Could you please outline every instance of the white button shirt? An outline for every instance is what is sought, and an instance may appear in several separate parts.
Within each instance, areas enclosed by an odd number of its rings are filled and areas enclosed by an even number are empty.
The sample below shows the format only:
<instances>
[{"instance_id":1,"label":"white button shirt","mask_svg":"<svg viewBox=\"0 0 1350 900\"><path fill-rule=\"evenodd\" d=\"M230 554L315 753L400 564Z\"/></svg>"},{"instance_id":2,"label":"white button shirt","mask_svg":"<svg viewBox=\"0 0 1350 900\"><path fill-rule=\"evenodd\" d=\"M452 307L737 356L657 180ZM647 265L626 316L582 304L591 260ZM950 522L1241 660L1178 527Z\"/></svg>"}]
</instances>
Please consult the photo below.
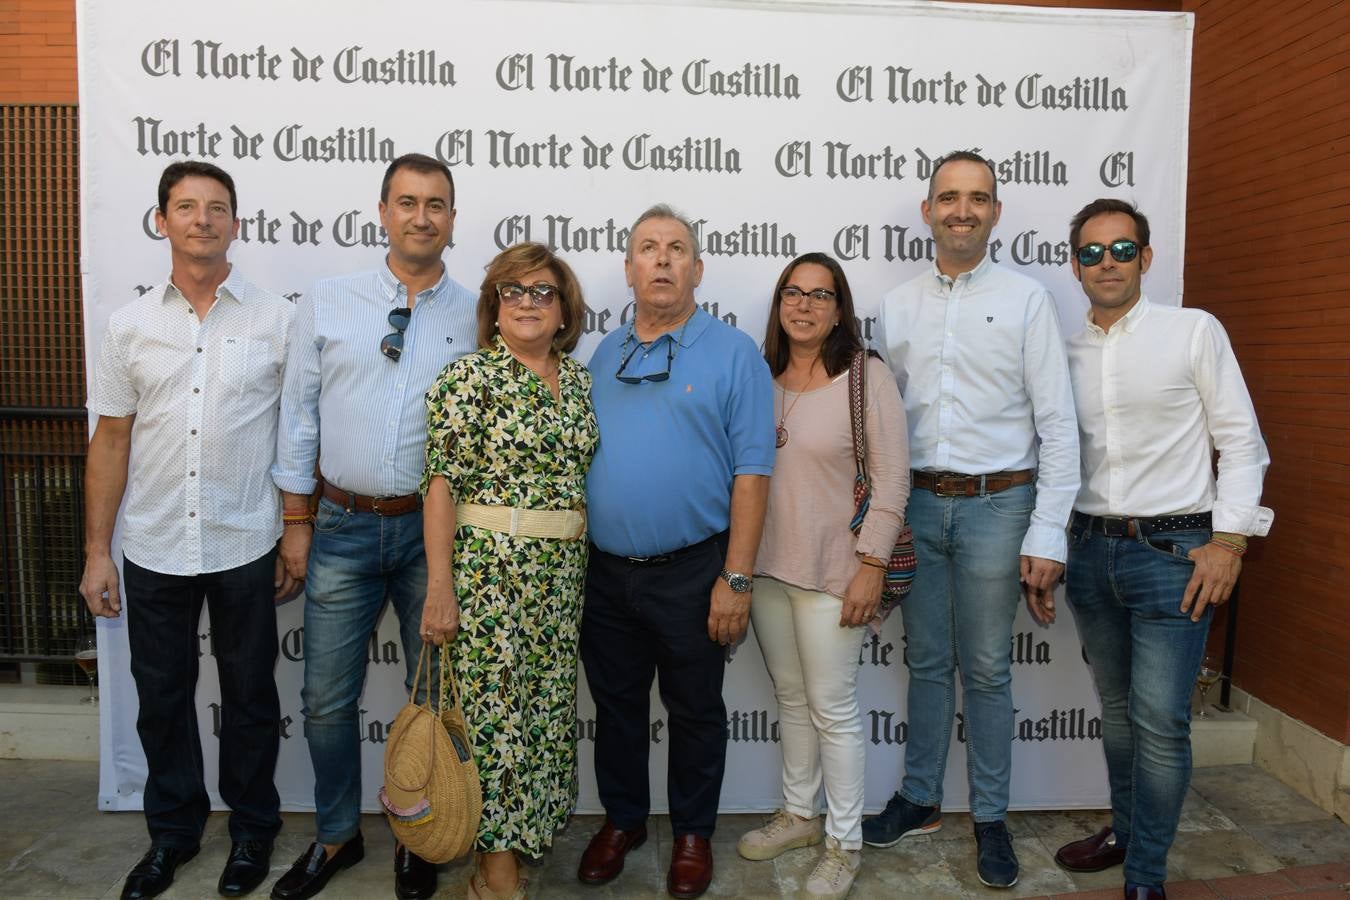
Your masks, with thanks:
<instances>
[{"instance_id":1,"label":"white button shirt","mask_svg":"<svg viewBox=\"0 0 1350 900\"><path fill-rule=\"evenodd\" d=\"M1090 312L1086 327L1067 342L1081 440L1082 486L1075 507L1088 515L1144 517L1212 511L1214 530L1250 535L1266 535L1273 520L1273 510L1259 506L1264 474L1270 460L1240 368L1224 329L1212 315L1200 309L1152 305L1144 297L1106 333L1092 322ZM1217 481L1212 458L1219 451Z\"/></svg>"},{"instance_id":2,"label":"white button shirt","mask_svg":"<svg viewBox=\"0 0 1350 900\"><path fill-rule=\"evenodd\" d=\"M1034 279L993 263L987 255L977 267L952 279L934 268L892 290L882 300L878 325L880 349L895 375L905 403L909 430L911 466L916 470L981 475L1010 470L1037 469L1036 500L1021 554L1063 562L1068 554L1065 529L1079 485L1078 438L1064 345L1051 294Z\"/></svg>"},{"instance_id":3,"label":"white button shirt","mask_svg":"<svg viewBox=\"0 0 1350 900\"><path fill-rule=\"evenodd\" d=\"M121 546L125 557L147 569L164 574L191 575L231 569L257 560L275 545L281 532L279 495L268 474L274 458L287 333L294 306L289 301L252 285L233 266L205 317L200 320L185 297L169 281L115 312L103 339L89 408L102 417L134 416Z\"/></svg>"}]
</instances>

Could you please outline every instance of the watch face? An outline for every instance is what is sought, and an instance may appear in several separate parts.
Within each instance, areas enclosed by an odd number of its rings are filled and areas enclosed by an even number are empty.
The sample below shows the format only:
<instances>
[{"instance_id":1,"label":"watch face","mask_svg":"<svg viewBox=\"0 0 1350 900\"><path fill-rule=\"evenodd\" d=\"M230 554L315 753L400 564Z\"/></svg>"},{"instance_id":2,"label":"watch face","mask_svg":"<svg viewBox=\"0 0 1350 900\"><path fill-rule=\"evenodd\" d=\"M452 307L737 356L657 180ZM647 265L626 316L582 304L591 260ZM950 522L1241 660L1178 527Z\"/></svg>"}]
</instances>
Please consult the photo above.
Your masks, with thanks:
<instances>
[{"instance_id":1,"label":"watch face","mask_svg":"<svg viewBox=\"0 0 1350 900\"><path fill-rule=\"evenodd\" d=\"M751 584L751 580L748 576L738 573L727 573L725 579L733 591L737 593L743 593L749 591Z\"/></svg>"}]
</instances>

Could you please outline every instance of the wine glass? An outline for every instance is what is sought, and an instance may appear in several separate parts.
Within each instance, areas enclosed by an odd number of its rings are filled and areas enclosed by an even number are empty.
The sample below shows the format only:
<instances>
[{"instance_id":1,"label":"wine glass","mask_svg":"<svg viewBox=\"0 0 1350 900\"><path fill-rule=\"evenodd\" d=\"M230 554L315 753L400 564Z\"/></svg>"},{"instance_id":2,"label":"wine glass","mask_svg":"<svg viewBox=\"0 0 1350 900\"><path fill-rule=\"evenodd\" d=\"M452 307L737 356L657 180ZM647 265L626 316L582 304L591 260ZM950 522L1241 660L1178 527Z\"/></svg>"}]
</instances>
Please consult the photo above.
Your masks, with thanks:
<instances>
[{"instance_id":1,"label":"wine glass","mask_svg":"<svg viewBox=\"0 0 1350 900\"><path fill-rule=\"evenodd\" d=\"M1197 683L1200 693L1200 704L1197 717L1204 718L1213 717L1204 710L1206 710L1208 690L1222 678L1219 660L1216 654L1206 653L1201 664L1197 677Z\"/></svg>"},{"instance_id":2,"label":"wine glass","mask_svg":"<svg viewBox=\"0 0 1350 900\"><path fill-rule=\"evenodd\" d=\"M98 653L96 640L94 636L86 636L77 641L74 661L84 673L89 683L90 692L88 698L82 698L80 702L88 704L97 704L99 700L95 692L95 682L97 674L97 663Z\"/></svg>"}]
</instances>

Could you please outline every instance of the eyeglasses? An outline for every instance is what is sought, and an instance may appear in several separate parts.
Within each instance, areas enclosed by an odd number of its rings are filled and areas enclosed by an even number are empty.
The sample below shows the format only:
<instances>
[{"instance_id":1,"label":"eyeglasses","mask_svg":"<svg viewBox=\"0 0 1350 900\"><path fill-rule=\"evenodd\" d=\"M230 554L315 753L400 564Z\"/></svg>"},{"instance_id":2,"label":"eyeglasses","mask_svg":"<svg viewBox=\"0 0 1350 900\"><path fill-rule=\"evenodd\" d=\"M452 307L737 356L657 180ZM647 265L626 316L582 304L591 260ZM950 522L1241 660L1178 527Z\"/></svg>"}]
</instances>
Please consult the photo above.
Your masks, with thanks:
<instances>
[{"instance_id":1,"label":"eyeglasses","mask_svg":"<svg viewBox=\"0 0 1350 900\"><path fill-rule=\"evenodd\" d=\"M384 336L380 344L380 352L394 362L399 362L404 344L404 333L410 322L412 312L408 307L400 306L392 309L387 316L388 323L396 330Z\"/></svg>"},{"instance_id":2,"label":"eyeglasses","mask_svg":"<svg viewBox=\"0 0 1350 900\"><path fill-rule=\"evenodd\" d=\"M656 383L667 381L670 377L673 359L677 345L681 343L685 332L694 315L690 314L681 327L678 335L667 333L665 336L668 342L666 369L660 372L638 376L624 375L623 371L643 344L639 342L634 346L632 351L628 351L628 346L635 336L635 326L630 323L624 337L620 352L622 361L616 373L616 379L625 384L636 385L645 381Z\"/></svg>"},{"instance_id":3,"label":"eyeglasses","mask_svg":"<svg viewBox=\"0 0 1350 900\"><path fill-rule=\"evenodd\" d=\"M1098 243L1085 244L1077 249L1076 256L1078 263L1082 266L1090 267L1099 264L1108 250L1115 261L1122 263L1133 261L1139 253L1139 245L1133 240L1118 240L1113 242L1109 246Z\"/></svg>"},{"instance_id":4,"label":"eyeglasses","mask_svg":"<svg viewBox=\"0 0 1350 900\"><path fill-rule=\"evenodd\" d=\"M781 301L786 304L794 306L806 305L813 309L819 309L836 300L836 292L825 289L817 289L807 292L794 285L788 285L780 290Z\"/></svg>"},{"instance_id":5,"label":"eyeglasses","mask_svg":"<svg viewBox=\"0 0 1350 900\"><path fill-rule=\"evenodd\" d=\"M499 283L496 288L498 296L502 303L509 307L515 307L522 303L526 294L530 296L535 307L545 309L551 306L557 298L560 292L557 286L544 282L539 282L527 286L513 282Z\"/></svg>"},{"instance_id":6,"label":"eyeglasses","mask_svg":"<svg viewBox=\"0 0 1350 900\"><path fill-rule=\"evenodd\" d=\"M616 374L616 379L623 383L635 385L647 381L655 383L669 380L676 343L674 336L666 335L668 342L668 351L665 371L637 376L623 374L624 370L634 356L641 347L640 343L634 345L632 350L626 352ZM625 352L629 343L630 331L621 348L621 355Z\"/></svg>"}]
</instances>

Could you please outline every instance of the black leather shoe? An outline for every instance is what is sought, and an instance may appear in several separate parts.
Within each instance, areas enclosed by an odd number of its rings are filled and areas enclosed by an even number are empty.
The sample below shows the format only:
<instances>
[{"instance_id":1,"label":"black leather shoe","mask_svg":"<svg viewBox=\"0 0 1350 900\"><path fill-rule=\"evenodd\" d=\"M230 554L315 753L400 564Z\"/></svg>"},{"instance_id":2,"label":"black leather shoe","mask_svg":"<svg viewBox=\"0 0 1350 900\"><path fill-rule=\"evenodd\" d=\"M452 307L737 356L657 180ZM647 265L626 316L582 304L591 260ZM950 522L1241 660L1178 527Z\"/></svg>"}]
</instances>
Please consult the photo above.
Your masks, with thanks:
<instances>
[{"instance_id":1,"label":"black leather shoe","mask_svg":"<svg viewBox=\"0 0 1350 900\"><path fill-rule=\"evenodd\" d=\"M273 886L270 896L276 900L306 900L320 892L335 873L359 862L364 856L363 836L358 832L355 837L348 841L330 859L320 843L312 843L287 872Z\"/></svg>"},{"instance_id":2,"label":"black leather shoe","mask_svg":"<svg viewBox=\"0 0 1350 900\"><path fill-rule=\"evenodd\" d=\"M196 856L200 848L198 844L187 847L153 847L141 858L128 875L121 893L121 900L140 900L157 896L169 888L173 882L175 870Z\"/></svg>"},{"instance_id":3,"label":"black leather shoe","mask_svg":"<svg viewBox=\"0 0 1350 900\"><path fill-rule=\"evenodd\" d=\"M269 871L272 843L268 841L247 840L232 842L231 851L218 883L218 892L224 896L242 896L252 891L264 881Z\"/></svg>"},{"instance_id":4,"label":"black leather shoe","mask_svg":"<svg viewBox=\"0 0 1350 900\"><path fill-rule=\"evenodd\" d=\"M422 859L401 844L396 848L394 860L395 880L395 892L399 900L423 900L432 896L437 891L437 870L434 864Z\"/></svg>"}]
</instances>

